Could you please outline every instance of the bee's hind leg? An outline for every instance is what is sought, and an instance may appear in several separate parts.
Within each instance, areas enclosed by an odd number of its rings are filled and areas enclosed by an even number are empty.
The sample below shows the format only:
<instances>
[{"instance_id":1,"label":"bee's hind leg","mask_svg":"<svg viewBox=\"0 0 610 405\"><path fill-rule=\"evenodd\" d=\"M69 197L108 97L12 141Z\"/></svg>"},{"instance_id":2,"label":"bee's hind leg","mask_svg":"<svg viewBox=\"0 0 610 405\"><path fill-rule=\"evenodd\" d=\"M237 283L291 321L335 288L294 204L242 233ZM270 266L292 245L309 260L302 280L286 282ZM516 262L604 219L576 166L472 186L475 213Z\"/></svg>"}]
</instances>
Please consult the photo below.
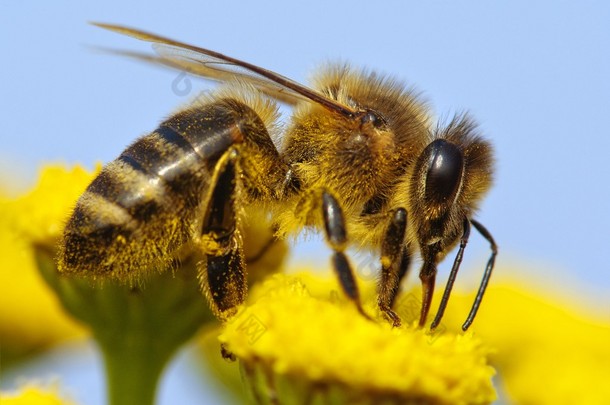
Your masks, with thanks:
<instances>
[{"instance_id":1,"label":"bee's hind leg","mask_svg":"<svg viewBox=\"0 0 610 405\"><path fill-rule=\"evenodd\" d=\"M214 314L223 322L235 314L237 308L245 299L247 292L247 284L241 237L237 224L236 210L237 196L236 177L238 153L235 149L231 149L221 157L216 166L212 189L202 223L200 247L205 259L200 268L200 278Z\"/></svg>"},{"instance_id":2,"label":"bee's hind leg","mask_svg":"<svg viewBox=\"0 0 610 405\"><path fill-rule=\"evenodd\" d=\"M236 185L236 178L238 153L236 149L231 149L223 155L216 165L213 181L213 187L209 198L201 227L201 238L199 243L204 259L200 266L200 281L213 313L223 322L235 314L239 305L244 302L247 292L247 279L241 237L237 224L236 207L238 192ZM235 360L234 354L221 345L221 353L224 359Z\"/></svg>"},{"instance_id":3,"label":"bee's hind leg","mask_svg":"<svg viewBox=\"0 0 610 405\"><path fill-rule=\"evenodd\" d=\"M347 243L347 239L344 216L341 208L337 200L329 193L325 191L322 194L322 203L323 215L326 237L328 243L334 251L332 259L333 268L337 274L341 286L344 292L350 300L354 302L359 312L368 319L371 319L365 312L362 306L358 288L355 278L348 260L344 252Z\"/></svg>"}]
</instances>

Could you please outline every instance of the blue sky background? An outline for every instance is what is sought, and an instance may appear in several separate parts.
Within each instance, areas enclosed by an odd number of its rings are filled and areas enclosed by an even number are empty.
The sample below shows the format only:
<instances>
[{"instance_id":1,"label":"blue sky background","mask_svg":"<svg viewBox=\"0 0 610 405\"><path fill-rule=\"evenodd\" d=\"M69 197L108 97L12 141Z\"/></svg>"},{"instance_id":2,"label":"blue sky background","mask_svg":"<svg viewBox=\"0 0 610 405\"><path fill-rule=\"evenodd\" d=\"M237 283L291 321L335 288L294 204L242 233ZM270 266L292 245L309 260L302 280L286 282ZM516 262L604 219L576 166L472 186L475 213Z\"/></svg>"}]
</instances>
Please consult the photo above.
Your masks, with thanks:
<instances>
[{"instance_id":1,"label":"blue sky background","mask_svg":"<svg viewBox=\"0 0 610 405\"><path fill-rule=\"evenodd\" d=\"M495 186L483 205L478 219L491 230L499 245L498 276L515 271L531 279L534 285L548 284L592 305L606 315L610 314L610 269L607 258L610 224L610 166L607 159L610 148L610 4L605 2L500 2L474 1L465 3L388 1L384 2L337 1L279 2L194 1L152 2L137 1L127 4L114 0L95 5L58 1L37 5L32 2L0 2L0 48L2 52L0 83L0 177L16 183L33 180L38 167L47 162L81 163L91 168L95 162L112 160L135 138L155 128L158 122L189 98L171 90L178 74L91 51L86 45L149 51L149 45L87 25L88 20L130 25L226 53L305 82L310 71L324 61L340 59L398 76L419 88L441 118L466 109L474 115L496 147L498 166ZM461 281L471 287L479 278L488 253L488 246L475 232L462 270ZM300 257L311 257L312 248L325 262L328 251L316 240L299 249ZM205 82L193 82L193 94L209 85ZM439 276L443 284L448 270L445 263Z\"/></svg>"}]
</instances>

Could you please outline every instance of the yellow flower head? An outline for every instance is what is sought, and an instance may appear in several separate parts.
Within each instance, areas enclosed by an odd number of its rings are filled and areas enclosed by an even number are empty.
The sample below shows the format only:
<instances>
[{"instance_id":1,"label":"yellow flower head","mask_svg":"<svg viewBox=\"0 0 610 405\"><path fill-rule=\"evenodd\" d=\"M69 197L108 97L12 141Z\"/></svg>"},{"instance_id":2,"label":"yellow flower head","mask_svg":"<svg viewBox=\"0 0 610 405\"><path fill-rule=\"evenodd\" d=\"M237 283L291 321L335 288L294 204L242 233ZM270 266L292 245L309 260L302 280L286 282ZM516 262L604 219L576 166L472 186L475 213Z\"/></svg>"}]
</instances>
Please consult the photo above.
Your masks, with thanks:
<instances>
[{"instance_id":1,"label":"yellow flower head","mask_svg":"<svg viewBox=\"0 0 610 405\"><path fill-rule=\"evenodd\" d=\"M84 331L65 315L56 298L39 275L34 258L33 243L40 243L50 246L54 246L72 207L94 175L79 166L69 169L59 165L45 167L41 172L37 184L25 195L15 198L0 197L0 338L2 342L1 352L6 361L34 350L68 338L83 335Z\"/></svg>"},{"instance_id":2,"label":"yellow flower head","mask_svg":"<svg viewBox=\"0 0 610 405\"><path fill-rule=\"evenodd\" d=\"M610 387L607 383L610 379L610 312L603 317L587 315L588 311L579 303L551 293L539 287L533 289L524 279L494 284L487 293L485 303L474 327L478 336L496 349L490 360L498 370L503 391L512 403L549 405L594 404L605 405L610 403ZM472 299L457 295L451 299L454 311L449 314L447 321L457 325L459 320L452 319L453 313L467 312Z\"/></svg>"},{"instance_id":3,"label":"yellow flower head","mask_svg":"<svg viewBox=\"0 0 610 405\"><path fill-rule=\"evenodd\" d=\"M195 261L184 260L175 272L156 273L137 285L126 285L115 280L94 280L86 274L67 275L59 273L54 259L55 251L65 223L79 196L94 177L78 167L69 171L59 167L49 167L44 170L36 187L28 194L18 199L1 201L7 227L1 230L0 235L12 244L5 244L20 252L19 256L1 266L2 277L10 281L0 285L8 290L0 298L6 300L7 305L0 305L0 329L4 352L7 340L9 354L15 357L33 346L39 347L65 336L55 330L62 321L77 329L64 315L57 302L57 298L69 314L89 326L103 353L109 382L109 400L113 403L152 403L157 381L165 365L177 349L195 333L200 326L212 320L212 315L204 302L197 282ZM31 343L22 348L16 347L24 342ZM45 317L42 322L37 322L41 314ZM47 287L53 287L55 297ZM49 286L43 282L41 274Z\"/></svg>"},{"instance_id":4,"label":"yellow flower head","mask_svg":"<svg viewBox=\"0 0 610 405\"><path fill-rule=\"evenodd\" d=\"M363 318L349 302L342 302L340 294L328 294L330 284L326 282L326 293L321 293L320 281L304 274L297 277L278 275L271 278L252 292L249 305L227 324L219 340L241 360L246 372L254 382L252 387L259 401L272 386L281 403L297 403L294 398L323 398L322 402L351 403L356 400L366 403L379 403L384 400L393 403L468 404L484 404L496 399L491 380L495 370L486 363L487 351L472 334L460 335L446 333L436 336L410 325L393 329L385 319L373 322ZM263 388L255 381L261 379L266 381ZM273 382L259 376L273 375Z\"/></svg>"},{"instance_id":5,"label":"yellow flower head","mask_svg":"<svg viewBox=\"0 0 610 405\"><path fill-rule=\"evenodd\" d=\"M27 194L14 200L0 200L2 211L6 213L9 226L15 231L26 237L31 241L44 242L57 239L63 230L64 224L71 210L79 197L93 178L94 174L79 166L68 169L61 165L50 165L43 168L36 186ZM99 164L95 172L100 171Z\"/></svg>"}]
</instances>

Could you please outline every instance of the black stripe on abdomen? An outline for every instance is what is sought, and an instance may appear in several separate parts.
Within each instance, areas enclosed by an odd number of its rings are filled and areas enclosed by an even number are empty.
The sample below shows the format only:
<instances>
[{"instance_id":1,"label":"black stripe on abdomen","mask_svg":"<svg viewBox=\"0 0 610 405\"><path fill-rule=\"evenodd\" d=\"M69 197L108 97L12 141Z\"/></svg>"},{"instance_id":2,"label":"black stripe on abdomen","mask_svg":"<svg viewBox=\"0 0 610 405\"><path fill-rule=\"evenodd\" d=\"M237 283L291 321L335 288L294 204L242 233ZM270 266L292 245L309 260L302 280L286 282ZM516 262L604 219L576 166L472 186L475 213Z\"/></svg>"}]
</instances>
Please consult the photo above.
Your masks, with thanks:
<instances>
[{"instance_id":1,"label":"black stripe on abdomen","mask_svg":"<svg viewBox=\"0 0 610 405\"><path fill-rule=\"evenodd\" d=\"M150 175L150 171L140 163L137 159L132 156L122 153L117 160L132 168L133 170L141 173L147 176Z\"/></svg>"},{"instance_id":2,"label":"black stripe on abdomen","mask_svg":"<svg viewBox=\"0 0 610 405\"><path fill-rule=\"evenodd\" d=\"M241 134L240 124L244 118L240 116L240 112L235 107L228 104L228 100L221 100L196 109L189 109L182 111L165 121L163 125L171 129L182 136L192 147L201 159L209 162L217 161L234 143L243 142L243 134Z\"/></svg>"},{"instance_id":3,"label":"black stripe on abdomen","mask_svg":"<svg viewBox=\"0 0 610 405\"><path fill-rule=\"evenodd\" d=\"M162 125L155 131L165 143L183 151L186 153L194 153L195 150L189 141L182 135L178 132L172 128L164 125Z\"/></svg>"},{"instance_id":4,"label":"black stripe on abdomen","mask_svg":"<svg viewBox=\"0 0 610 405\"><path fill-rule=\"evenodd\" d=\"M118 159L125 164L151 178L157 178L172 192L178 194L188 193L197 188L199 181L198 176L206 162L200 158L188 141L173 129L162 125L152 133L139 139L124 151Z\"/></svg>"},{"instance_id":5,"label":"black stripe on abdomen","mask_svg":"<svg viewBox=\"0 0 610 405\"><path fill-rule=\"evenodd\" d=\"M143 187L157 189L163 185L150 183L150 176L141 171L131 170L127 169L122 165L123 161L115 161L108 165L94 180L87 189L87 192L98 195L106 200L108 204L114 204L118 206L129 214L131 218L139 222L147 222L155 215L165 208L163 206L163 201L157 201L160 195L159 190L144 190Z\"/></svg>"}]
</instances>

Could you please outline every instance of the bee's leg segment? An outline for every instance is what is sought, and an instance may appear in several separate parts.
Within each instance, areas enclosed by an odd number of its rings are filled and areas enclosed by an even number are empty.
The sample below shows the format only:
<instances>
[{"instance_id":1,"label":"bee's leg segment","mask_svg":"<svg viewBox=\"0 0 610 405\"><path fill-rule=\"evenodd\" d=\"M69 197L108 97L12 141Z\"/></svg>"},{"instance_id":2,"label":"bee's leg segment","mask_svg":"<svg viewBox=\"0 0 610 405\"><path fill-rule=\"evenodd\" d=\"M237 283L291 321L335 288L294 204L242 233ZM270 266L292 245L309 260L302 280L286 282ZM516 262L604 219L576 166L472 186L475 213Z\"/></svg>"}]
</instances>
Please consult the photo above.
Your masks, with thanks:
<instances>
[{"instance_id":1,"label":"bee's leg segment","mask_svg":"<svg viewBox=\"0 0 610 405\"><path fill-rule=\"evenodd\" d=\"M236 165L238 154L235 149L231 149L218 161L215 171L215 181L203 220L201 232L201 245L206 258L206 271L201 276L202 281L213 311L221 320L225 320L235 313L237 306L243 302L247 293L247 283L240 235L236 225Z\"/></svg>"},{"instance_id":2,"label":"bee's leg segment","mask_svg":"<svg viewBox=\"0 0 610 405\"><path fill-rule=\"evenodd\" d=\"M397 287L395 290L390 302L390 308L395 308L395 301L400 291L400 285L402 281L407 274L410 268L411 258L411 252L409 247L405 246L402 250L398 267L398 272Z\"/></svg>"},{"instance_id":3,"label":"bee's leg segment","mask_svg":"<svg viewBox=\"0 0 610 405\"><path fill-rule=\"evenodd\" d=\"M436 261L437 263L438 246L432 245L421 249L421 254L424 262L420 271L419 275L422 285L422 303L420 315L419 326L424 327L426 320L432 301L435 284L435 280L437 272Z\"/></svg>"},{"instance_id":4,"label":"bee's leg segment","mask_svg":"<svg viewBox=\"0 0 610 405\"><path fill-rule=\"evenodd\" d=\"M470 221L477 231L490 243L492 252L490 257L488 260L483 278L472 307L467 319L462 326L462 330L466 331L472 323L478 310L490 278L498 251L497 246L490 232L481 224L477 221L471 219Z\"/></svg>"},{"instance_id":5,"label":"bee's leg segment","mask_svg":"<svg viewBox=\"0 0 610 405\"><path fill-rule=\"evenodd\" d=\"M343 290L347 297L354 302L358 309L366 318L370 318L364 311L361 304L359 293L355 278L348 260L344 252L347 240L344 217L342 210L337 201L332 195L325 191L322 194L322 202L323 216L326 235L327 240L331 247L334 251L332 259L333 267L336 272Z\"/></svg>"},{"instance_id":6,"label":"bee's leg segment","mask_svg":"<svg viewBox=\"0 0 610 405\"><path fill-rule=\"evenodd\" d=\"M463 224L463 233L460 241L460 245L451 270L443 295L438 311L431 325L431 329L435 329L440 323L447 305L460 265L462 261L464 251L469 239L470 231L470 221L465 217Z\"/></svg>"},{"instance_id":7,"label":"bee's leg segment","mask_svg":"<svg viewBox=\"0 0 610 405\"><path fill-rule=\"evenodd\" d=\"M399 208L394 213L382 241L381 252L381 277L378 288L378 303L380 310L386 314L390 319L395 327L400 326L401 321L398 315L391 308L394 300L398 292L400 282L403 258L407 249L403 247L407 223L407 211L403 208Z\"/></svg>"}]
</instances>

